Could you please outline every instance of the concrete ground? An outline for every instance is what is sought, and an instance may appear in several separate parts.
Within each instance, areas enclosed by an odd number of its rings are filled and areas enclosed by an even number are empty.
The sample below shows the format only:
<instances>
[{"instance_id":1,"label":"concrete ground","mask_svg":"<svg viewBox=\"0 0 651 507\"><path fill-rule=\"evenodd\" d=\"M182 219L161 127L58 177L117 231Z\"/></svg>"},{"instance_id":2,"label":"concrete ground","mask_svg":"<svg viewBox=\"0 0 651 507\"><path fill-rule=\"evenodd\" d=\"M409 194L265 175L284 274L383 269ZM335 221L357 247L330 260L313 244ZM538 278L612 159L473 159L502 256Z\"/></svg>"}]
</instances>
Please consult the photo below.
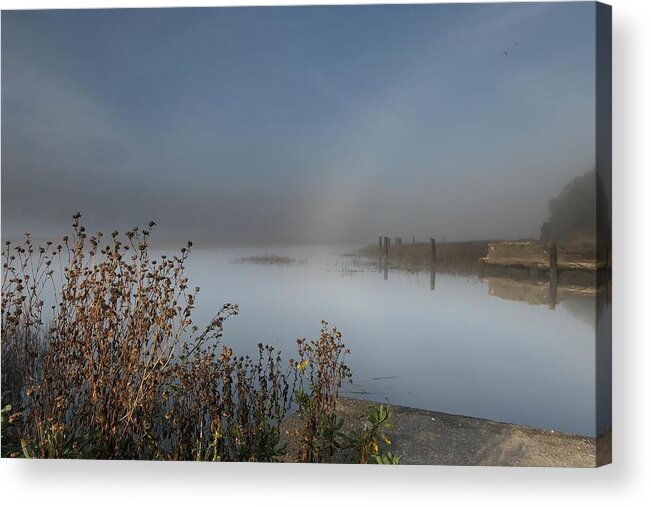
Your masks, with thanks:
<instances>
[{"instance_id":1,"label":"concrete ground","mask_svg":"<svg viewBox=\"0 0 651 507\"><path fill-rule=\"evenodd\" d=\"M611 462L610 444L611 440L611 430L598 439L475 418L395 406L391 406L394 429L388 433L392 441L391 452L401 457L401 464L452 465L516 466L557 467L593 467ZM336 410L348 421L364 417L370 402L341 397ZM289 428L299 421L289 422Z\"/></svg>"}]
</instances>

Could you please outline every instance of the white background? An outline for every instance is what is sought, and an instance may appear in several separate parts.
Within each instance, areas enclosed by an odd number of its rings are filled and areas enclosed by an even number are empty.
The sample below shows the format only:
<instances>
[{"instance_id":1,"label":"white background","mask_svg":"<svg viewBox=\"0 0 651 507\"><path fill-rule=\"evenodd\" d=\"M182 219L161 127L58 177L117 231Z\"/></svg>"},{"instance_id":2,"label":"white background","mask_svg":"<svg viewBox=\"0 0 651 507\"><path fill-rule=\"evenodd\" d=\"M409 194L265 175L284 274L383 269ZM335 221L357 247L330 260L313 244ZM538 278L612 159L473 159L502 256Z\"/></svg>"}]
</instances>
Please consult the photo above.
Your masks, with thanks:
<instances>
[{"instance_id":1,"label":"white background","mask_svg":"<svg viewBox=\"0 0 651 507\"><path fill-rule=\"evenodd\" d=\"M613 0L613 96L614 307L613 465L598 469L528 469L465 467L405 467L179 463L0 460L0 497L3 505L132 505L192 505L215 504L300 506L305 505L453 505L547 506L651 505L651 449L650 376L651 334L649 327L651 229L649 225L651 196L649 156L651 137L649 129L651 83L649 65L651 58L651 3L647 0ZM134 2L102 0L16 1L0 0L1 9L211 5L248 5L302 4L298 1L248 0L220 1L138 0ZM329 0L322 4L347 3ZM374 3L360 0L355 3Z\"/></svg>"}]
</instances>

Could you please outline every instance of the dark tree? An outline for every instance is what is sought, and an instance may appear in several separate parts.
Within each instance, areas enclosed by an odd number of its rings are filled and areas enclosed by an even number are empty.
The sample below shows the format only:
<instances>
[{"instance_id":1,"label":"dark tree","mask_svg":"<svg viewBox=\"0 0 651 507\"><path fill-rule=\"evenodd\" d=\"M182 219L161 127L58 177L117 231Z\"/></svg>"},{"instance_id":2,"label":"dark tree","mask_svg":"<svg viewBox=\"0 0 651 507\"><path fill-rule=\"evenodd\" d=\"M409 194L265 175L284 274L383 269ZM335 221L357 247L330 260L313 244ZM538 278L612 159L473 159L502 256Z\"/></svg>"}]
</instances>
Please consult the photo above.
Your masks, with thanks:
<instances>
[{"instance_id":1,"label":"dark tree","mask_svg":"<svg viewBox=\"0 0 651 507\"><path fill-rule=\"evenodd\" d=\"M595 170L593 169L580 176L575 178L567 184L559 195L548 202L550 216L548 221L544 222L541 228L541 239L552 239L569 240L577 237L596 236L596 204L597 194Z\"/></svg>"}]
</instances>

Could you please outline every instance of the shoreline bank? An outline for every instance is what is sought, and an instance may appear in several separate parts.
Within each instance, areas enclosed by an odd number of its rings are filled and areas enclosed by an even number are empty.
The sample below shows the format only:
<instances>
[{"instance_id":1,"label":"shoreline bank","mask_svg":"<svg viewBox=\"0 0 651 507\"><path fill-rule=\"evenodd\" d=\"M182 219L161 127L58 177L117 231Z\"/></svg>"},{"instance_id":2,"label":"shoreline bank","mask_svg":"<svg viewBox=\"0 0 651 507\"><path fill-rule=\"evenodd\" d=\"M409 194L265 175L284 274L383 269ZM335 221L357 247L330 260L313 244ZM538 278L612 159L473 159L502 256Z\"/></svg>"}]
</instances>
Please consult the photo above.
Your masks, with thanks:
<instances>
[{"instance_id":1,"label":"shoreline bank","mask_svg":"<svg viewBox=\"0 0 651 507\"><path fill-rule=\"evenodd\" d=\"M392 442L390 449L393 454L401 457L401 464L422 465L555 467L570 467L591 468L611 463L611 429L595 438L466 416L456 415L398 406L389 405L392 414L391 419L394 427L388 434ZM379 406L379 403L351 398L339 398L336 410L338 415L349 421L364 417L369 406ZM300 423L294 414L283 424L283 434L290 432Z\"/></svg>"}]
</instances>

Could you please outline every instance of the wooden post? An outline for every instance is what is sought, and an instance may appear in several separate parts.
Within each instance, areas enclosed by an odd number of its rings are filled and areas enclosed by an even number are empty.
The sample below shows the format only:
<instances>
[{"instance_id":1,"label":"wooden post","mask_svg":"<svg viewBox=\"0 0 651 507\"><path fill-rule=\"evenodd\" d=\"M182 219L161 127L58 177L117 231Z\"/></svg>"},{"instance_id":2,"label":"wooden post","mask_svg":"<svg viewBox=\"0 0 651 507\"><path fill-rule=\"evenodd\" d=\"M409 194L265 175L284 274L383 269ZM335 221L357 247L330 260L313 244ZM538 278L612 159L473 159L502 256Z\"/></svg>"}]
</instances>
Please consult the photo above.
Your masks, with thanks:
<instances>
[{"instance_id":1,"label":"wooden post","mask_svg":"<svg viewBox=\"0 0 651 507\"><path fill-rule=\"evenodd\" d=\"M388 236L384 236L384 254L385 262L388 262L389 250L390 239Z\"/></svg>"},{"instance_id":2,"label":"wooden post","mask_svg":"<svg viewBox=\"0 0 651 507\"><path fill-rule=\"evenodd\" d=\"M382 252L382 246L383 248L382 242L383 244L383 238L382 234L379 234L378 237L379 251Z\"/></svg>"},{"instance_id":3,"label":"wooden post","mask_svg":"<svg viewBox=\"0 0 651 507\"><path fill-rule=\"evenodd\" d=\"M432 267L435 267L436 263L436 243L434 238L430 238L431 250L431 263Z\"/></svg>"},{"instance_id":4,"label":"wooden post","mask_svg":"<svg viewBox=\"0 0 651 507\"><path fill-rule=\"evenodd\" d=\"M550 281L552 280L557 281L558 275L558 249L556 240L551 240L548 242L549 256L549 265Z\"/></svg>"}]
</instances>

